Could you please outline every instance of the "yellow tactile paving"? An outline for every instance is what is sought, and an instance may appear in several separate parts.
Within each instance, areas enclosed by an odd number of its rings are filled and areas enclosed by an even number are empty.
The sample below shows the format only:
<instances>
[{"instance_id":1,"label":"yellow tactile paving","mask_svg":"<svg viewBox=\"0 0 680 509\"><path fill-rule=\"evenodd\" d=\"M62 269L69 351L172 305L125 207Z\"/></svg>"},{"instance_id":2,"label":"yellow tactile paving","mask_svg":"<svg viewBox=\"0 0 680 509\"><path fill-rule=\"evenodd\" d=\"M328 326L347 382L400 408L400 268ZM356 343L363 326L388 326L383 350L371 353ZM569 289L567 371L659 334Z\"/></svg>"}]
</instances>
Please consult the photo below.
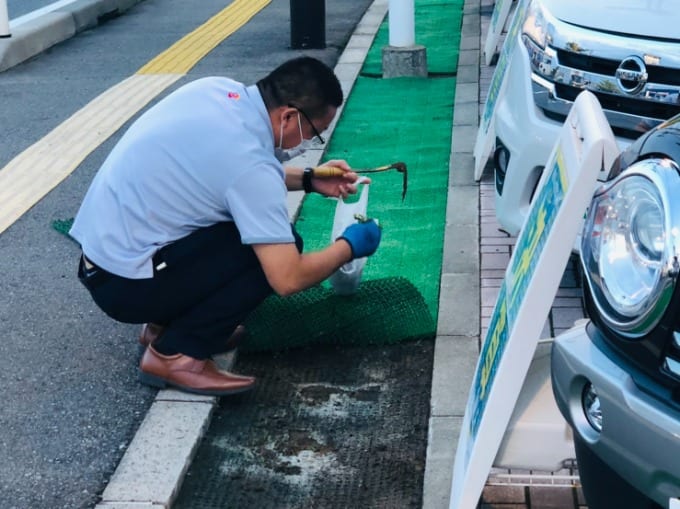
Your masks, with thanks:
<instances>
[{"instance_id":1,"label":"yellow tactile paving","mask_svg":"<svg viewBox=\"0 0 680 509\"><path fill-rule=\"evenodd\" d=\"M251 19L254 15L271 2L271 0L235 0L229 6L213 17L198 29L188 34L144 66L139 70L138 74L175 73L186 73L201 59L229 35L233 33Z\"/></svg>"},{"instance_id":2,"label":"yellow tactile paving","mask_svg":"<svg viewBox=\"0 0 680 509\"><path fill-rule=\"evenodd\" d=\"M272 0L234 0L230 5L152 60L137 73L101 94L37 142L16 157L0 170L0 234L5 230L76 169L85 158L155 97L185 74L202 58L221 42L236 31L268 4Z\"/></svg>"}]
</instances>

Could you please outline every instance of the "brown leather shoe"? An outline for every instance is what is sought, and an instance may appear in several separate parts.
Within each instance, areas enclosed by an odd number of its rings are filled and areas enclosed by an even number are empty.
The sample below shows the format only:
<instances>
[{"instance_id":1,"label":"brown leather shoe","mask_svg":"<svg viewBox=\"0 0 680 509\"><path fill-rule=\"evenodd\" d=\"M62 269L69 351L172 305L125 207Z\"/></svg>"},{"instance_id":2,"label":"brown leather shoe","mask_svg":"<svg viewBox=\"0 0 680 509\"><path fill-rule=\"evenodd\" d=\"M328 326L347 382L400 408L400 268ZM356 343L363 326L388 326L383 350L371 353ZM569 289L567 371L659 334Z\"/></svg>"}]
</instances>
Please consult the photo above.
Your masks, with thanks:
<instances>
[{"instance_id":1,"label":"brown leather shoe","mask_svg":"<svg viewBox=\"0 0 680 509\"><path fill-rule=\"evenodd\" d=\"M254 387L255 377L242 376L218 369L212 359L200 360L181 354L167 356L159 353L152 346L148 346L140 362L139 379L142 383L160 388L173 387L183 391L198 394L216 396L228 395L246 391Z\"/></svg>"},{"instance_id":2,"label":"brown leather shoe","mask_svg":"<svg viewBox=\"0 0 680 509\"><path fill-rule=\"evenodd\" d=\"M155 342L165 329L163 326L153 323L147 323L143 325L138 341L142 346L146 347ZM238 325L226 342L224 346L224 352L235 349L243 340L247 335L245 327L242 325Z\"/></svg>"}]
</instances>

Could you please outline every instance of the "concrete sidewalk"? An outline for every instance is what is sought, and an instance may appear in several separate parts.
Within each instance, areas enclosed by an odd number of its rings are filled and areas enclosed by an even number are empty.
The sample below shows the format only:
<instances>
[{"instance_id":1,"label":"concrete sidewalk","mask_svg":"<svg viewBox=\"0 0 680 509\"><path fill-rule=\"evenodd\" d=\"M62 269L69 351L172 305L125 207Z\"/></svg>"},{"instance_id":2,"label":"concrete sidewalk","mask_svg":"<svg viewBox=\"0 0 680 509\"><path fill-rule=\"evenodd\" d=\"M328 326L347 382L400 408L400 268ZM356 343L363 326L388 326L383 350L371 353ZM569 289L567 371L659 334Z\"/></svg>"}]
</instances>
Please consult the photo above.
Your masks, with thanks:
<instances>
[{"instance_id":1,"label":"concrete sidewalk","mask_svg":"<svg viewBox=\"0 0 680 509\"><path fill-rule=\"evenodd\" d=\"M77 0L77 1L21 23L10 23L11 37L0 39L0 72L17 65L64 41L85 30L93 28L106 21L122 14L142 0Z\"/></svg>"}]
</instances>

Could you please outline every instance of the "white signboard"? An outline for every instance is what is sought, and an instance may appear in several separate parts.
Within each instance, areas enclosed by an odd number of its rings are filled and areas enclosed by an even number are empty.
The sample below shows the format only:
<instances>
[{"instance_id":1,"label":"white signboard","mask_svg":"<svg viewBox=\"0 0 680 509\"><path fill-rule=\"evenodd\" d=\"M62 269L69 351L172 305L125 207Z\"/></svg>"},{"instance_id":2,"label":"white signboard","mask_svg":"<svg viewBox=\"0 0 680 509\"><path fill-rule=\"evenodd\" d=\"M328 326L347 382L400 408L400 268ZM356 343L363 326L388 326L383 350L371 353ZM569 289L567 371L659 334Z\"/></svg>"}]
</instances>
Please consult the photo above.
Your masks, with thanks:
<instances>
[{"instance_id":1,"label":"white signboard","mask_svg":"<svg viewBox=\"0 0 680 509\"><path fill-rule=\"evenodd\" d=\"M0 0L0 38L10 37L9 20L8 13L7 4L6 0Z\"/></svg>"},{"instance_id":2,"label":"white signboard","mask_svg":"<svg viewBox=\"0 0 680 509\"><path fill-rule=\"evenodd\" d=\"M493 121L498 100L504 92L505 84L504 77L516 44L519 29L529 2L528 0L518 0L518 5L513 16L512 21L502 48L493 74L479 126L473 154L475 161L474 176L476 181L480 179L485 165L490 153L495 135L493 127Z\"/></svg>"},{"instance_id":3,"label":"white signboard","mask_svg":"<svg viewBox=\"0 0 680 509\"><path fill-rule=\"evenodd\" d=\"M490 23L484 48L485 64L488 66L497 52L498 41L505 25L510 9L513 0L498 0L495 4Z\"/></svg>"},{"instance_id":4,"label":"white signboard","mask_svg":"<svg viewBox=\"0 0 680 509\"><path fill-rule=\"evenodd\" d=\"M680 499L676 498L672 498L674 499L670 499L669 504L669 509L680 509Z\"/></svg>"},{"instance_id":5,"label":"white signboard","mask_svg":"<svg viewBox=\"0 0 680 509\"><path fill-rule=\"evenodd\" d=\"M578 97L567 118L541 178L536 196L530 208L525 224L518 237L515 250L508 265L478 362L469 397L456 453L450 502L450 509L472 509L476 507L528 370L534 352L594 189L599 172L603 165L609 167L619 151L610 128L594 95L584 90Z\"/></svg>"}]
</instances>

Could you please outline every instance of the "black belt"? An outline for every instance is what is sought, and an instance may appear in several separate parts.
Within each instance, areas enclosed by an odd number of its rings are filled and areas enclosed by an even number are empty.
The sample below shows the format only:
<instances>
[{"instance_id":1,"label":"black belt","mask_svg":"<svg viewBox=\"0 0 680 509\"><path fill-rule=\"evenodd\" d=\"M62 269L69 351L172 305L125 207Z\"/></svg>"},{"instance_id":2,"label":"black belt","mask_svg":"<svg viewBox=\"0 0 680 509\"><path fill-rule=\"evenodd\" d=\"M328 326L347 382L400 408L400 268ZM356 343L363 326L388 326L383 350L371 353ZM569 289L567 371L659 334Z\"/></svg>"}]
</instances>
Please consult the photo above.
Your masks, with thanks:
<instances>
[{"instance_id":1,"label":"black belt","mask_svg":"<svg viewBox=\"0 0 680 509\"><path fill-rule=\"evenodd\" d=\"M213 249L217 245L224 242L225 238L231 238L240 243L240 236L234 222L223 222L197 230L185 237L163 247L156 252L152 258L152 262L155 275L169 267L181 265L201 251ZM113 277L117 277L98 266L83 254L81 260L78 274L85 287L92 288L99 285Z\"/></svg>"}]
</instances>

